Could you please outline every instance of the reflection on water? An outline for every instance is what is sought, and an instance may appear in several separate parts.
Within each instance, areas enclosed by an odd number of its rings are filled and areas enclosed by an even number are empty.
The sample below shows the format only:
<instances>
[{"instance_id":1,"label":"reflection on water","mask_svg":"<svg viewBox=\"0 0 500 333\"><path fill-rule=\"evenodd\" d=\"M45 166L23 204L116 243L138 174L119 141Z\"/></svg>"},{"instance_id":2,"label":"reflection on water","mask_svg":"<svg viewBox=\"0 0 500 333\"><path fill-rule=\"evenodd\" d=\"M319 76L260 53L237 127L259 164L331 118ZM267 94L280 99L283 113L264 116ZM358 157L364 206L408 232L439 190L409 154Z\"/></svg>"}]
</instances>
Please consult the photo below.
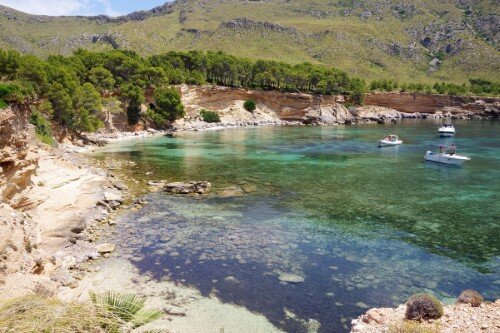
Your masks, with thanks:
<instances>
[{"instance_id":1,"label":"reflection on water","mask_svg":"<svg viewBox=\"0 0 500 333\"><path fill-rule=\"evenodd\" d=\"M183 283L194 285L206 294L216 293L222 300L239 304L266 315L273 323L290 331L304 331L304 322L289 317L292 311L299 319L320 321L323 332L347 330L349 319L365 311L365 306L382 306L400 303L413 292L425 290L434 292L444 299L456 296L464 288L478 289L491 299L499 296L499 241L500 139L498 122L457 122L458 137L452 140L462 152L473 157L462 169L424 162L423 156L430 146L442 143L436 134L435 124L430 122L404 122L396 126L381 126L321 128L268 128L183 134L177 138L164 138L132 142L104 148L101 158L134 160L138 167L129 171L137 177L151 170L155 179L180 180L210 180L218 190L230 185L254 189L246 197L221 199L215 197L198 200L154 194L149 197L151 203L139 211L124 216L118 236L127 247L126 251L140 269L159 278L166 276ZM376 142L389 133L398 135L406 143L402 146L378 148ZM284 273L305 278L301 283L284 282Z\"/></svg>"}]
</instances>

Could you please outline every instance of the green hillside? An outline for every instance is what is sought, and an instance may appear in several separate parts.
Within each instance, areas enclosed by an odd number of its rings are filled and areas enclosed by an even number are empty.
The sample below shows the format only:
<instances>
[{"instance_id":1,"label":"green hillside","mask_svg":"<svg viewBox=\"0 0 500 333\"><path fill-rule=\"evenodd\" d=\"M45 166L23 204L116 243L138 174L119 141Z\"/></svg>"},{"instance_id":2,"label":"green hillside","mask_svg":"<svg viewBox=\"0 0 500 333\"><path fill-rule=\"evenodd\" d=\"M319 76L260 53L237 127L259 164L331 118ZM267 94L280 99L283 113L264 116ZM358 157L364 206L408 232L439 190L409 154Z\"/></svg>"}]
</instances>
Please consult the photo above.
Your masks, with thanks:
<instances>
[{"instance_id":1,"label":"green hillside","mask_svg":"<svg viewBox=\"0 0 500 333\"><path fill-rule=\"evenodd\" d=\"M137 12L120 18L94 17L53 17L29 15L0 6L0 47L17 49L22 52L46 56L53 53L70 54L76 49L105 50L115 48L134 50L145 56L171 50L221 50L240 57L281 60L292 63L305 61L335 66L351 74L371 80L381 78L427 82L444 81L465 82L472 77L497 81L500 73L499 32L500 5L494 0L419 0L415 1L305 0L272 0L262 1L228 0L180 0L143 12Z\"/></svg>"}]
</instances>

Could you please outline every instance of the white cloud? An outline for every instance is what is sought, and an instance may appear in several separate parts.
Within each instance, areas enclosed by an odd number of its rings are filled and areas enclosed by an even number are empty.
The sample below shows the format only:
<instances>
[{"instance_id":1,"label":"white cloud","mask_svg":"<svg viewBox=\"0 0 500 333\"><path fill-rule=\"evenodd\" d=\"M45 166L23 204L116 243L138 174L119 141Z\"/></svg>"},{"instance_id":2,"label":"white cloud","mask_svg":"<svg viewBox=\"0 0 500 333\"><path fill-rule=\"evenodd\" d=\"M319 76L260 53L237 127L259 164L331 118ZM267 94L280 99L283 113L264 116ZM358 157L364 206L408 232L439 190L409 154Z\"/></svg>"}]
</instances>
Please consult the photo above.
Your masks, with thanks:
<instances>
[{"instance_id":1,"label":"white cloud","mask_svg":"<svg viewBox=\"0 0 500 333\"><path fill-rule=\"evenodd\" d=\"M108 0L0 0L0 4L6 6L28 13L33 14L58 16L65 15L92 15L105 14L111 16L117 16L121 14L113 9Z\"/></svg>"},{"instance_id":2,"label":"white cloud","mask_svg":"<svg viewBox=\"0 0 500 333\"><path fill-rule=\"evenodd\" d=\"M104 14L110 16L119 16L124 14L120 12L114 10L108 0L97 0L103 5L104 9Z\"/></svg>"}]
</instances>

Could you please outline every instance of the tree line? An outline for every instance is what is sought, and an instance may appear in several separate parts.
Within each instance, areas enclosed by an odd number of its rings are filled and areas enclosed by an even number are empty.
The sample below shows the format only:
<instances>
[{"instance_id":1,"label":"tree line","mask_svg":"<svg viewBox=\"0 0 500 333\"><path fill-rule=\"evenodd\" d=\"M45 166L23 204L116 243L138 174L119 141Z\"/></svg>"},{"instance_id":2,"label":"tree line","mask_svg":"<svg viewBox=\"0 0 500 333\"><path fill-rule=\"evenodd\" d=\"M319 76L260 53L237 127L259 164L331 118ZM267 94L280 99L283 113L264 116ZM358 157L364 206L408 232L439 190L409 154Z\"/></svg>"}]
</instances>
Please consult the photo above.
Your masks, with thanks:
<instances>
[{"instance_id":1,"label":"tree line","mask_svg":"<svg viewBox=\"0 0 500 333\"><path fill-rule=\"evenodd\" d=\"M171 85L184 83L200 85L209 84L256 89L345 95L350 103L362 104L364 93L370 91L407 91L458 94L500 94L498 84L478 79L471 80L469 85L456 85L449 83L437 83L433 86L418 83L400 84L390 80L374 81L367 85L364 80L350 76L345 72L335 68L305 62L294 65L278 61L245 59L220 52L207 51L170 52L145 58L132 51L120 50L93 52L81 49L68 56L54 55L44 59L31 55L24 55L12 50L0 50L0 102L27 99L37 100L37 112L65 127L79 131L92 132L102 127L102 96L113 95L121 101L131 125L137 124L140 119L163 126L185 114L179 95ZM154 96L146 111L140 109L146 102L146 96Z\"/></svg>"},{"instance_id":2,"label":"tree line","mask_svg":"<svg viewBox=\"0 0 500 333\"><path fill-rule=\"evenodd\" d=\"M390 80L375 80L370 83L369 90L373 92L374 91L391 92L395 91L416 93L439 94L444 94L454 96L471 94L476 95L489 95L496 96L500 95L500 83L497 83L481 79L469 79L469 84L464 83L460 85L452 83L437 82L432 85L430 84L416 83L404 83L400 84L396 81Z\"/></svg>"}]
</instances>

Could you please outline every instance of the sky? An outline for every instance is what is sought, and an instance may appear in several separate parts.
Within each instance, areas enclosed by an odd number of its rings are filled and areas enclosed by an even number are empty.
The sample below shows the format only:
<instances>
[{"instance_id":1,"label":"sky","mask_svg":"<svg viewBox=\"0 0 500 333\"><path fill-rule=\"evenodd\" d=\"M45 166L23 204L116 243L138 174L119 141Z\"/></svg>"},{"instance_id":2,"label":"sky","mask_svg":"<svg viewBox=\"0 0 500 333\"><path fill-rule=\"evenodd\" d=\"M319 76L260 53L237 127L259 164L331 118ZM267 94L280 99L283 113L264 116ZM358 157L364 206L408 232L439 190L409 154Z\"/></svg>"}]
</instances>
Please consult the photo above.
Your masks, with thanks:
<instances>
[{"instance_id":1,"label":"sky","mask_svg":"<svg viewBox=\"0 0 500 333\"><path fill-rule=\"evenodd\" d=\"M0 5L6 6L28 13L35 14L59 16L64 15L97 15L102 14L110 16L115 16L124 15L139 10L148 10L171 0L0 0Z\"/></svg>"}]
</instances>

